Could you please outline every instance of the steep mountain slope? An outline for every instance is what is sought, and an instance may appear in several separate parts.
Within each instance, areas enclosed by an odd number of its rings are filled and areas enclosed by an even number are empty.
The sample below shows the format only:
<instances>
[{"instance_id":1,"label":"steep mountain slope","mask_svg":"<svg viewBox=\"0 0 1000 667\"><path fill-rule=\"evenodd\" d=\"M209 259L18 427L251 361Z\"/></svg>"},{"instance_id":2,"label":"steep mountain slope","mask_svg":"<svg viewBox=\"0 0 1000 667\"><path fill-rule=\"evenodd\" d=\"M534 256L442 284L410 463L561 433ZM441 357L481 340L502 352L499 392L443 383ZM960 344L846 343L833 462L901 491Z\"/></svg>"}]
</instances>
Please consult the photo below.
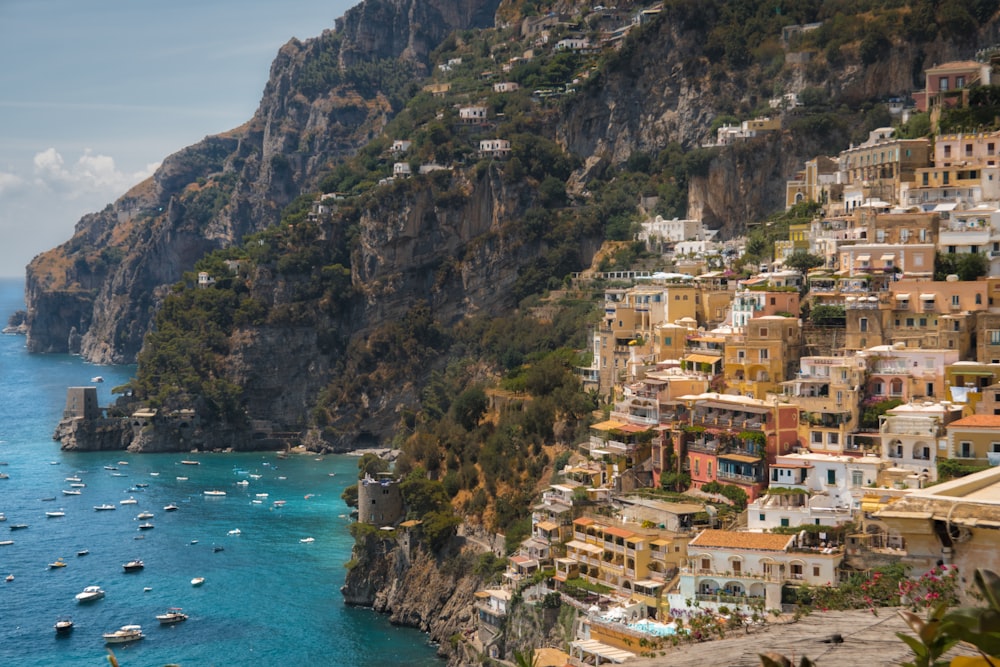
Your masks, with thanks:
<instances>
[{"instance_id":1,"label":"steep mountain slope","mask_svg":"<svg viewBox=\"0 0 1000 667\"><path fill-rule=\"evenodd\" d=\"M586 266L603 238L627 239L640 192L680 190L689 211L730 236L783 205L784 182L806 158L839 150L886 120L876 112L879 98L909 93L925 63L971 55L996 35L995 21L958 33L964 19L916 32L911 6L899 2L882 13L844 14L865 3L793 3L779 14L768 3L672 0L647 13L617 51L608 46L601 55L553 50L540 36L521 36L527 5L483 2L387 2L367 0L317 39L287 43L275 59L259 110L246 125L169 156L157 174L99 213L84 217L71 241L37 258L28 269L29 348L34 351L78 351L93 362L133 361L150 331L138 395L178 407L201 400L218 427L242 434L256 421L272 431L299 434L313 445L343 449L389 436L403 407L414 402L428 373L448 361L441 332L470 314L501 315L528 294ZM721 117L744 118L765 109L771 96L799 92L810 104L785 114L783 132L729 149L699 149ZM219 330L211 332L211 357L183 360L170 336L190 336L196 350L198 322L153 322L174 282L189 284L183 304L220 317ZM553 7L550 40L571 34L600 38L606 21L627 27L631 14L611 15L568 3ZM235 274L217 258L209 267L234 298L207 306L193 293L195 261L217 248L242 267ZM414 138L421 152L402 164L414 169L440 159L450 168L382 185L394 159L382 130L392 127L396 138ZM433 65L465 61L466 72L445 99L420 91L421 76L447 81ZM478 139L497 137L512 139L512 159L496 162L477 156ZM345 187L353 196L307 217L311 194ZM485 103L495 116L484 126L460 122L457 107ZM494 94L487 77L510 76L527 90L507 99ZM534 86L577 91L555 99L531 99ZM816 31L785 39L782 27L820 21ZM479 32L467 29L488 26L498 11L504 27ZM997 3L979 2L976 12L992 17Z\"/></svg>"}]
</instances>

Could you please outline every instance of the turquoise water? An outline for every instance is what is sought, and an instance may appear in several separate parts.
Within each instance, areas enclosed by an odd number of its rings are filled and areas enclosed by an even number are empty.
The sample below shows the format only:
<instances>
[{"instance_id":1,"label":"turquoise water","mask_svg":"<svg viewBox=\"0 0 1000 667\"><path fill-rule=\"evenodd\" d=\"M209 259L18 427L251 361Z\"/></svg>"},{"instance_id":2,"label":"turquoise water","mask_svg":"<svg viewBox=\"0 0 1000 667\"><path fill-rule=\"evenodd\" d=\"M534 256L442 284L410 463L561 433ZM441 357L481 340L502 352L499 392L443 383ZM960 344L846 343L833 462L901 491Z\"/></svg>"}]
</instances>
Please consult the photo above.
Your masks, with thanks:
<instances>
[{"instance_id":1,"label":"turquoise water","mask_svg":"<svg viewBox=\"0 0 1000 667\"><path fill-rule=\"evenodd\" d=\"M97 385L102 406L110 401L112 387L129 378L132 368L88 365L72 355L27 355L22 336L0 336L0 462L9 479L0 479L1 540L15 540L13 545L0 546L0 664L47 666L102 665L106 652L101 635L127 624L142 624L147 639L114 648L122 667L238 665L351 665L390 664L406 667L441 665L423 633L390 625L384 616L344 605L339 591L350 554L348 509L339 496L356 474L356 458L344 456L278 458L275 454L134 455L121 452L63 453L50 437L63 409L66 386L85 385L98 374L106 381ZM0 279L0 322L22 303L22 282ZM159 626L154 617L170 607L182 607L190 620L174 626ZM100 585L107 593L104 599L81 606L73 597L87 585ZM52 624L60 617L71 617L76 627L68 637L56 637ZM121 565L137 557L146 563L141 572L125 574ZM77 497L61 493L71 487L67 477L79 477L85 485ZM154 529L139 531L137 513L151 511ZM116 511L97 512L94 505L115 504ZM204 490L225 490L224 497L205 497ZM65 517L47 519L45 512L63 509ZM52 570L47 564L63 558L68 566ZM204 586L192 587L191 578L205 577ZM29 524L27 529L10 531L11 524ZM180 508L175 512L162 511L171 502ZM182 465L182 459L198 460L200 465ZM138 504L119 504L131 496Z\"/></svg>"}]
</instances>

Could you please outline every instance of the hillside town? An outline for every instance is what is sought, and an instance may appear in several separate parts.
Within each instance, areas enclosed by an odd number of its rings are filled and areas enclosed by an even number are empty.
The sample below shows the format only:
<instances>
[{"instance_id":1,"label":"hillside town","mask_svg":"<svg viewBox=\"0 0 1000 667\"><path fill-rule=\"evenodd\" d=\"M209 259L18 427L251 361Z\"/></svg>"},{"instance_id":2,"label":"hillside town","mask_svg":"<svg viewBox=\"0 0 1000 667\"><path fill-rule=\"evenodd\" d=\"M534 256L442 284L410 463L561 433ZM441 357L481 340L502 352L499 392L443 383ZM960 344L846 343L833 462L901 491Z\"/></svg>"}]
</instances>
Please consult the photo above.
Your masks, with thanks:
<instances>
[{"instance_id":1,"label":"hillside town","mask_svg":"<svg viewBox=\"0 0 1000 667\"><path fill-rule=\"evenodd\" d=\"M794 613L800 587L835 587L849 575L898 562L915 576L936 568L997 568L1000 485L1000 340L1000 251L1000 132L939 134L933 138L901 139L887 126L835 156L816 156L787 186L787 207L815 203L819 213L774 244L773 258L747 277L730 269L746 250L746 240L719 242L698 220L647 220L638 238L668 261L671 271L590 272L573 275L574 284L605 284L603 315L591 334L590 364L576 369L585 388L608 403L594 415L589 437L566 459L533 511L531 535L509 559L500 583L477 593L475 631L470 639L483 654L505 659L497 645L513 597L538 600L555 593L586 615L565 659L570 664L624 663L678 631L677 618L693 607L723 614ZM962 102L971 83L995 78L991 64L958 61L927 70L927 89L914 96L919 112ZM403 518L391 477L361 483L361 520L382 526ZM751 124L746 132L720 127L719 142L749 141L774 127ZM934 279L941 266L960 267L976 266L974 280L955 272ZM806 271L790 259L805 255L815 259Z\"/></svg>"}]
</instances>

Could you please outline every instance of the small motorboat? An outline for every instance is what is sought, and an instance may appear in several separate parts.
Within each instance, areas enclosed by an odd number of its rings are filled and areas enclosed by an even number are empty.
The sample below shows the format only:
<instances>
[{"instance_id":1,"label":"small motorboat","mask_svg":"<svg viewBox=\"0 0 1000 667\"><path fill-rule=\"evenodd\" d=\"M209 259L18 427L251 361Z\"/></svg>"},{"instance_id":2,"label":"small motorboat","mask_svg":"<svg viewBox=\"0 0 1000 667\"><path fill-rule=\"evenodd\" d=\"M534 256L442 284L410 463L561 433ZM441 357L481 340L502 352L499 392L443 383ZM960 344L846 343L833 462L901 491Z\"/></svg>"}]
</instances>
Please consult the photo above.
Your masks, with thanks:
<instances>
[{"instance_id":1,"label":"small motorboat","mask_svg":"<svg viewBox=\"0 0 1000 667\"><path fill-rule=\"evenodd\" d=\"M153 524L149 522L145 522L145 523L140 524L138 528L140 530L150 530L154 528L154 524Z\"/></svg>"},{"instance_id":2,"label":"small motorboat","mask_svg":"<svg viewBox=\"0 0 1000 667\"><path fill-rule=\"evenodd\" d=\"M74 598L79 602L88 602L97 600L102 598L105 596L105 592L99 586L94 585L90 586L87 586L82 592L77 594Z\"/></svg>"},{"instance_id":3,"label":"small motorboat","mask_svg":"<svg viewBox=\"0 0 1000 667\"><path fill-rule=\"evenodd\" d=\"M57 498L54 497L44 497L39 499L43 502L48 502L53 501Z\"/></svg>"},{"instance_id":4,"label":"small motorboat","mask_svg":"<svg viewBox=\"0 0 1000 667\"><path fill-rule=\"evenodd\" d=\"M65 512L61 510L56 511L47 511L45 514L47 518L60 518L65 516Z\"/></svg>"},{"instance_id":5,"label":"small motorboat","mask_svg":"<svg viewBox=\"0 0 1000 667\"><path fill-rule=\"evenodd\" d=\"M9 474L5 473L0 473L0 479L9 479Z\"/></svg>"},{"instance_id":6,"label":"small motorboat","mask_svg":"<svg viewBox=\"0 0 1000 667\"><path fill-rule=\"evenodd\" d=\"M206 490L202 493L206 496L217 497L225 496L227 492L219 490Z\"/></svg>"},{"instance_id":7,"label":"small motorboat","mask_svg":"<svg viewBox=\"0 0 1000 667\"><path fill-rule=\"evenodd\" d=\"M104 466L104 470L115 471L119 469L115 466L108 465Z\"/></svg>"},{"instance_id":8,"label":"small motorboat","mask_svg":"<svg viewBox=\"0 0 1000 667\"><path fill-rule=\"evenodd\" d=\"M144 587L143 591L145 592L149 592L153 590L152 589L151 587Z\"/></svg>"},{"instance_id":9,"label":"small motorboat","mask_svg":"<svg viewBox=\"0 0 1000 667\"><path fill-rule=\"evenodd\" d=\"M66 633L72 631L74 625L72 619L58 619L54 625L54 628L57 633Z\"/></svg>"},{"instance_id":10,"label":"small motorboat","mask_svg":"<svg viewBox=\"0 0 1000 667\"><path fill-rule=\"evenodd\" d=\"M119 503L121 505L131 505L138 504L138 501L133 497L129 497L131 498L121 500Z\"/></svg>"},{"instance_id":11,"label":"small motorboat","mask_svg":"<svg viewBox=\"0 0 1000 667\"><path fill-rule=\"evenodd\" d=\"M219 552L224 551L224 547L220 545L215 545L217 546L213 546L213 552Z\"/></svg>"},{"instance_id":12,"label":"small motorboat","mask_svg":"<svg viewBox=\"0 0 1000 667\"><path fill-rule=\"evenodd\" d=\"M14 575L9 573L5 579L5 581L9 583L14 581Z\"/></svg>"},{"instance_id":13,"label":"small motorboat","mask_svg":"<svg viewBox=\"0 0 1000 667\"><path fill-rule=\"evenodd\" d=\"M147 483L138 483L134 485L138 488L146 488L150 485ZM154 473L157 474L159 473Z\"/></svg>"},{"instance_id":14,"label":"small motorboat","mask_svg":"<svg viewBox=\"0 0 1000 667\"><path fill-rule=\"evenodd\" d=\"M140 520L144 520L153 518L154 514L150 512L142 512L138 514L136 518Z\"/></svg>"},{"instance_id":15,"label":"small motorboat","mask_svg":"<svg viewBox=\"0 0 1000 667\"><path fill-rule=\"evenodd\" d=\"M166 511L175 511L179 509L178 506L177 506L173 504L169 504L163 508L165 512Z\"/></svg>"},{"instance_id":16,"label":"small motorboat","mask_svg":"<svg viewBox=\"0 0 1000 667\"><path fill-rule=\"evenodd\" d=\"M155 477L160 475L160 473L158 472L151 472L150 475Z\"/></svg>"},{"instance_id":17,"label":"small motorboat","mask_svg":"<svg viewBox=\"0 0 1000 667\"><path fill-rule=\"evenodd\" d=\"M79 557L89 555L89 550L85 549L78 551L76 555Z\"/></svg>"},{"instance_id":18,"label":"small motorboat","mask_svg":"<svg viewBox=\"0 0 1000 667\"><path fill-rule=\"evenodd\" d=\"M70 484L71 489L72 488L85 488L86 484L82 482L74 482Z\"/></svg>"},{"instance_id":19,"label":"small motorboat","mask_svg":"<svg viewBox=\"0 0 1000 667\"><path fill-rule=\"evenodd\" d=\"M101 504L103 505L94 506L94 511L111 511L116 509L116 506L111 504Z\"/></svg>"},{"instance_id":20,"label":"small motorboat","mask_svg":"<svg viewBox=\"0 0 1000 667\"><path fill-rule=\"evenodd\" d=\"M312 537L308 537L306 538L299 539L300 543L312 543L316 540Z\"/></svg>"},{"instance_id":21,"label":"small motorboat","mask_svg":"<svg viewBox=\"0 0 1000 667\"><path fill-rule=\"evenodd\" d=\"M7 546L15 544L13 540L2 540L4 541L0 541L0 546Z\"/></svg>"},{"instance_id":22,"label":"small motorboat","mask_svg":"<svg viewBox=\"0 0 1000 667\"><path fill-rule=\"evenodd\" d=\"M181 464L188 465L200 465L200 462L195 460L183 460L182 459Z\"/></svg>"},{"instance_id":23,"label":"small motorboat","mask_svg":"<svg viewBox=\"0 0 1000 667\"><path fill-rule=\"evenodd\" d=\"M205 581L205 577L196 577L191 580L191 585L197 587L203 585Z\"/></svg>"},{"instance_id":24,"label":"small motorboat","mask_svg":"<svg viewBox=\"0 0 1000 667\"><path fill-rule=\"evenodd\" d=\"M267 493L258 493L254 495L256 496L254 497L261 498L266 498L270 495Z\"/></svg>"},{"instance_id":25,"label":"small motorboat","mask_svg":"<svg viewBox=\"0 0 1000 667\"><path fill-rule=\"evenodd\" d=\"M110 633L104 633L103 637L106 643L111 644L120 644L143 639L146 636L142 633L141 626L137 625L126 625L115 631Z\"/></svg>"},{"instance_id":26,"label":"small motorboat","mask_svg":"<svg viewBox=\"0 0 1000 667\"><path fill-rule=\"evenodd\" d=\"M189 478L185 476L178 476L176 477L177 481L188 481Z\"/></svg>"},{"instance_id":27,"label":"small motorboat","mask_svg":"<svg viewBox=\"0 0 1000 667\"><path fill-rule=\"evenodd\" d=\"M70 482L80 482L82 481L80 477L76 476L70 476L72 477L67 477L66 476L65 481Z\"/></svg>"},{"instance_id":28,"label":"small motorboat","mask_svg":"<svg viewBox=\"0 0 1000 667\"><path fill-rule=\"evenodd\" d=\"M4 513L0 512L0 522L2 522L6 521L6 517Z\"/></svg>"},{"instance_id":29,"label":"small motorboat","mask_svg":"<svg viewBox=\"0 0 1000 667\"><path fill-rule=\"evenodd\" d=\"M27 524L14 524L10 526L10 530L13 531L26 529L30 526Z\"/></svg>"},{"instance_id":30,"label":"small motorboat","mask_svg":"<svg viewBox=\"0 0 1000 667\"><path fill-rule=\"evenodd\" d=\"M124 564L123 568L125 572L136 572L141 570L145 567L143 561L139 559L135 559Z\"/></svg>"},{"instance_id":31,"label":"small motorboat","mask_svg":"<svg viewBox=\"0 0 1000 667\"><path fill-rule=\"evenodd\" d=\"M243 486L247 486L249 485L249 481L245 480L241 480L237 482L236 481L236 485Z\"/></svg>"},{"instance_id":32,"label":"small motorboat","mask_svg":"<svg viewBox=\"0 0 1000 667\"><path fill-rule=\"evenodd\" d=\"M50 569L54 569L63 568L67 565L62 558L58 558L55 562L49 564L48 566Z\"/></svg>"},{"instance_id":33,"label":"small motorboat","mask_svg":"<svg viewBox=\"0 0 1000 667\"><path fill-rule=\"evenodd\" d=\"M65 495L81 495L82 492L77 489L65 489L61 491Z\"/></svg>"},{"instance_id":34,"label":"small motorboat","mask_svg":"<svg viewBox=\"0 0 1000 667\"><path fill-rule=\"evenodd\" d=\"M98 375L91 378L90 382L93 383L100 383L104 382L104 378L103 377Z\"/></svg>"},{"instance_id":35,"label":"small motorboat","mask_svg":"<svg viewBox=\"0 0 1000 667\"><path fill-rule=\"evenodd\" d=\"M173 624L182 622L188 620L188 615L184 614L181 608L174 607L162 614L157 615L156 618L161 624Z\"/></svg>"}]
</instances>

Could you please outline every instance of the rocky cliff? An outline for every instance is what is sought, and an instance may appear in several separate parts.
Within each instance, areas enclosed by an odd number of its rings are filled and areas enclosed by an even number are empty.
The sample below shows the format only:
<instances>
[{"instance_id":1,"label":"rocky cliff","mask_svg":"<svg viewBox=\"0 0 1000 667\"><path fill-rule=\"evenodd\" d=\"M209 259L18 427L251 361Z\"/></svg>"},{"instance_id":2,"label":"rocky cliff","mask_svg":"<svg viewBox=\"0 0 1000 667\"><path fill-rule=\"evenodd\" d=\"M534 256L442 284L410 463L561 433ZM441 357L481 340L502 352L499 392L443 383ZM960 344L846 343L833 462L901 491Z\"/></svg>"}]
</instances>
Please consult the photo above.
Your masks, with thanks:
<instances>
[{"instance_id":1,"label":"rocky cliff","mask_svg":"<svg viewBox=\"0 0 1000 667\"><path fill-rule=\"evenodd\" d=\"M344 586L341 591L347 604L371 607L381 613L388 614L391 622L418 628L429 634L431 640L439 644L439 651L454 666L476 663L475 655L467 655L464 642L452 641L453 637L469 638L476 627L474 595L483 585L481 578L471 572L477 550L475 545L456 537L446 550L447 556L434 556L417 539L380 536L374 529L356 543Z\"/></svg>"},{"instance_id":2,"label":"rocky cliff","mask_svg":"<svg viewBox=\"0 0 1000 667\"><path fill-rule=\"evenodd\" d=\"M37 257L27 268L28 349L35 352L78 352L95 363L133 363L166 287L176 282L194 261L210 250L232 246L248 234L277 223L281 210L341 156L352 154L379 132L394 108L372 73L350 66L359 63L398 62L400 71L426 72L428 51L453 31L490 25L497 0L442 0L434 2L365 2L352 9L338 22L338 30L304 42L293 39L278 52L258 111L248 123L223 135L210 137L165 159L157 173L102 211L81 218L70 241Z\"/></svg>"}]
</instances>

